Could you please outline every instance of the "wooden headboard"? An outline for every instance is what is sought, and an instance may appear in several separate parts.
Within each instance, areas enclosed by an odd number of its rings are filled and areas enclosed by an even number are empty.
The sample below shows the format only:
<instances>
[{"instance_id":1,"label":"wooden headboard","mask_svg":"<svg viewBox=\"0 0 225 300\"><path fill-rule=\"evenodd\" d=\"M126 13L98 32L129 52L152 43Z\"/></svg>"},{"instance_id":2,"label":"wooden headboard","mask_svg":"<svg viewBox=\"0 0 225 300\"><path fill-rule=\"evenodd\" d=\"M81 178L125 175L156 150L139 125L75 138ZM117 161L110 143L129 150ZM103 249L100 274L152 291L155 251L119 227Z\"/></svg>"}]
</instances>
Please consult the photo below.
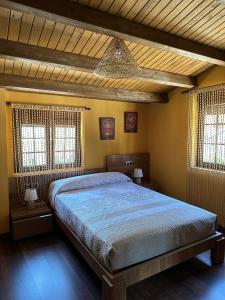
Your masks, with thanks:
<instances>
[{"instance_id":1,"label":"wooden headboard","mask_svg":"<svg viewBox=\"0 0 225 300\"><path fill-rule=\"evenodd\" d=\"M107 156L106 169L108 171L115 171L120 172L129 176L129 177L133 177L133 174L134 168L141 168L143 171L143 181L149 181L150 179L150 157L149 153L136 153L132 154L123 154L109 155Z\"/></svg>"}]
</instances>

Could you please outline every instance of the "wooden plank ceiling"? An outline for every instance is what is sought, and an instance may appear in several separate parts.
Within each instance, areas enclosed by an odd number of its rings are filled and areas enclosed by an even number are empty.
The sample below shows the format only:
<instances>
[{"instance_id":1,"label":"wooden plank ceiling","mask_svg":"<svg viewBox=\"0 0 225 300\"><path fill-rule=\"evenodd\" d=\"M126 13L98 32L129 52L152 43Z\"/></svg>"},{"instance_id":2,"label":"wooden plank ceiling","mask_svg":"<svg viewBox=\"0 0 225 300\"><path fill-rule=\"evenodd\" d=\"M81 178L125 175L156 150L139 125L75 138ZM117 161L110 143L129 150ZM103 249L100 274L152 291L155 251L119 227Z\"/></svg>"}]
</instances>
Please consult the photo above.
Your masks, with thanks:
<instances>
[{"instance_id":1,"label":"wooden plank ceiling","mask_svg":"<svg viewBox=\"0 0 225 300\"><path fill-rule=\"evenodd\" d=\"M225 50L225 5L216 0L207 0L201 1L193 0L91 0L72 0L80 4L154 28L219 49ZM112 38L112 37L99 33L86 30L27 12L0 7L0 39L56 50L100 59ZM85 85L89 85L104 88L124 89L134 91L164 93L172 89L171 85L159 84L133 79L116 80L100 78L91 73L79 71L72 69L27 60L2 57L0 61L0 73L50 80L54 80ZM169 51L153 48L141 44L125 41L133 56L140 67L188 76L195 76L213 65L208 62L186 57Z\"/></svg>"}]
</instances>

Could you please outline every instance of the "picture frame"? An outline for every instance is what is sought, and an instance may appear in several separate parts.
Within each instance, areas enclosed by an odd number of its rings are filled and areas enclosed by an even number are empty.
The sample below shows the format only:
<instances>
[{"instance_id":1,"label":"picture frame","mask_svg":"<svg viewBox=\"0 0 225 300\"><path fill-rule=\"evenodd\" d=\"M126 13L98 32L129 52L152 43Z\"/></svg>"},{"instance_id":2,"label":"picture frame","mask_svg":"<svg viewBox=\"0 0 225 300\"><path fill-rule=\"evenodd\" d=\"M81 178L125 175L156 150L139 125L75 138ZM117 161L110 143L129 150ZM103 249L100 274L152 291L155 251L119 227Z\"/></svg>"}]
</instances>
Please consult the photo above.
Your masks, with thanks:
<instances>
[{"instance_id":1,"label":"picture frame","mask_svg":"<svg viewBox=\"0 0 225 300\"><path fill-rule=\"evenodd\" d=\"M111 117L101 117L99 118L100 134L100 140L114 140L115 138L115 118Z\"/></svg>"},{"instance_id":2,"label":"picture frame","mask_svg":"<svg viewBox=\"0 0 225 300\"><path fill-rule=\"evenodd\" d=\"M124 112L124 132L129 133L137 133L138 129L138 113L136 112Z\"/></svg>"}]
</instances>

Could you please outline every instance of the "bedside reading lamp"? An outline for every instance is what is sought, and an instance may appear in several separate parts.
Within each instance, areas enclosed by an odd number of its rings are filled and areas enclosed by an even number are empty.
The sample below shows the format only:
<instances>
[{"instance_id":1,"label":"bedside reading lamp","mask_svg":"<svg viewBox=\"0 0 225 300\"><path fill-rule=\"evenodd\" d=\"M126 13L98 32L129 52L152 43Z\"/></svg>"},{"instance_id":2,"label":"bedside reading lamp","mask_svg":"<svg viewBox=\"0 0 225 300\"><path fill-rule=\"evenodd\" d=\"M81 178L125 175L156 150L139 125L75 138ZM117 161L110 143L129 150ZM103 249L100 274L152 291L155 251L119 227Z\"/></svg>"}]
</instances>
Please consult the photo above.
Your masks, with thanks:
<instances>
[{"instance_id":1,"label":"bedside reading lamp","mask_svg":"<svg viewBox=\"0 0 225 300\"><path fill-rule=\"evenodd\" d=\"M37 191L36 188L28 188L27 190L26 188L24 200L26 206L30 208L34 207L35 205L35 201L39 200L38 199Z\"/></svg>"},{"instance_id":2,"label":"bedside reading lamp","mask_svg":"<svg viewBox=\"0 0 225 300\"><path fill-rule=\"evenodd\" d=\"M135 181L136 184L141 184L141 179L143 176L143 172L141 168L135 168L134 171L134 176L133 174Z\"/></svg>"}]
</instances>

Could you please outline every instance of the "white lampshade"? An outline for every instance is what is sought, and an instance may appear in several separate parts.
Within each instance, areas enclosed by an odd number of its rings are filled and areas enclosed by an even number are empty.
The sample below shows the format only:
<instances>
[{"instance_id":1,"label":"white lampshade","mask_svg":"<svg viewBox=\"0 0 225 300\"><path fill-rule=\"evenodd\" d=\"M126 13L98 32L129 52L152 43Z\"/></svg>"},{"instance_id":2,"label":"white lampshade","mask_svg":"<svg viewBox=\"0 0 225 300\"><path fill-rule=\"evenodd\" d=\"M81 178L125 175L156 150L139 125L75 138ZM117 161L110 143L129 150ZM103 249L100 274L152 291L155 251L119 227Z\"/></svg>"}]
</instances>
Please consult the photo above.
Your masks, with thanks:
<instances>
[{"instance_id":1,"label":"white lampshade","mask_svg":"<svg viewBox=\"0 0 225 300\"><path fill-rule=\"evenodd\" d=\"M26 202L38 200L38 197L36 188L28 188L27 190L26 188L24 200Z\"/></svg>"},{"instance_id":2,"label":"white lampshade","mask_svg":"<svg viewBox=\"0 0 225 300\"><path fill-rule=\"evenodd\" d=\"M134 171L134 176L135 178L139 178L143 177L143 172L141 168L135 168Z\"/></svg>"}]
</instances>

